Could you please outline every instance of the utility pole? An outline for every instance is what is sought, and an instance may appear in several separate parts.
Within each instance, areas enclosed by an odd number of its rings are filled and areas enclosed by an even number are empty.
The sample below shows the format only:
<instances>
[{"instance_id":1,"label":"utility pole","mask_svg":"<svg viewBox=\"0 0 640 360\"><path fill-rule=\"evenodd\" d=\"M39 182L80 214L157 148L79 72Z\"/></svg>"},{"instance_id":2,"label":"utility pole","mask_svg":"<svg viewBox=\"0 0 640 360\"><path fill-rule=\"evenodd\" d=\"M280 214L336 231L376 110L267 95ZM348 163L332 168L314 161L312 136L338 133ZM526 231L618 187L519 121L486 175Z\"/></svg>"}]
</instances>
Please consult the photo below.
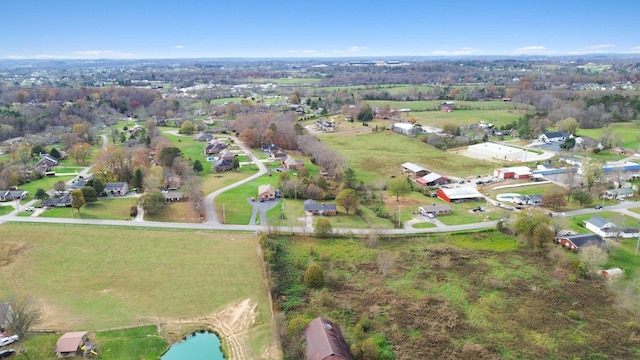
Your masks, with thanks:
<instances>
[{"instance_id":1,"label":"utility pole","mask_svg":"<svg viewBox=\"0 0 640 360\"><path fill-rule=\"evenodd\" d=\"M225 205L223 202L223 209L222 207L223 217L223 224L227 223L226 222L225 209Z\"/></svg>"},{"instance_id":2,"label":"utility pole","mask_svg":"<svg viewBox=\"0 0 640 360\"><path fill-rule=\"evenodd\" d=\"M636 249L635 252L635 256L639 255L638 254L638 249L640 245L640 236L639 234L637 241Z\"/></svg>"}]
</instances>

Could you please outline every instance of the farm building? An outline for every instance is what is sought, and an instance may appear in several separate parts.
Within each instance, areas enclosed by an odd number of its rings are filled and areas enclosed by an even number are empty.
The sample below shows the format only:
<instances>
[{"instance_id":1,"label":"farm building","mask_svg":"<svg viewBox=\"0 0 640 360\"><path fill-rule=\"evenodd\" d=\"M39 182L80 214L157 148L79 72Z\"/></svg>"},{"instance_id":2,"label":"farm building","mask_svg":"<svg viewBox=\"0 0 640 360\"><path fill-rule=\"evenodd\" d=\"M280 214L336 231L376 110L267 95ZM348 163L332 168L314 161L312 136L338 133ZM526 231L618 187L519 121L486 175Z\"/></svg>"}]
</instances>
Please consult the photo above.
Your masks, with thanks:
<instances>
[{"instance_id":1,"label":"farm building","mask_svg":"<svg viewBox=\"0 0 640 360\"><path fill-rule=\"evenodd\" d=\"M392 130L399 133L403 134L407 136L414 136L419 135L424 133L423 129L422 128L419 124L405 123L394 123L392 126Z\"/></svg>"},{"instance_id":2,"label":"farm building","mask_svg":"<svg viewBox=\"0 0 640 360\"><path fill-rule=\"evenodd\" d=\"M417 183L425 186L429 186L440 185L448 183L448 179L445 177L436 173L430 173L422 177L416 179Z\"/></svg>"},{"instance_id":3,"label":"farm building","mask_svg":"<svg viewBox=\"0 0 640 360\"><path fill-rule=\"evenodd\" d=\"M85 330L80 332L68 332L64 334L60 337L56 343L55 348L55 352L57 357L67 357L82 356L83 352L81 349L88 340L88 334Z\"/></svg>"},{"instance_id":4,"label":"farm building","mask_svg":"<svg viewBox=\"0 0 640 360\"><path fill-rule=\"evenodd\" d=\"M451 214L452 210L450 206L445 204L434 204L432 205L421 206L417 209L421 215L425 215L429 214L438 215Z\"/></svg>"},{"instance_id":5,"label":"farm building","mask_svg":"<svg viewBox=\"0 0 640 360\"><path fill-rule=\"evenodd\" d=\"M495 169L493 175L501 179L527 179L531 178L532 174L531 169L525 166L519 166L515 167L511 167Z\"/></svg>"},{"instance_id":6,"label":"farm building","mask_svg":"<svg viewBox=\"0 0 640 360\"><path fill-rule=\"evenodd\" d=\"M467 187L463 188L459 188L449 189L444 188L437 191L437 194L439 198L447 202L455 202L466 201L479 200L484 199L483 195L473 188Z\"/></svg>"},{"instance_id":7,"label":"farm building","mask_svg":"<svg viewBox=\"0 0 640 360\"><path fill-rule=\"evenodd\" d=\"M267 184L265 185L260 185L258 188L258 198L261 199L267 200L274 199L276 191L273 185Z\"/></svg>"},{"instance_id":8,"label":"farm building","mask_svg":"<svg viewBox=\"0 0 640 360\"><path fill-rule=\"evenodd\" d=\"M304 209L305 211L315 215L336 215L337 209L335 204L323 204L325 203L318 204L315 200L309 199L304 201Z\"/></svg>"},{"instance_id":9,"label":"farm building","mask_svg":"<svg viewBox=\"0 0 640 360\"><path fill-rule=\"evenodd\" d=\"M580 234L578 235L560 236L555 238L555 242L560 244L565 247L575 252L579 252L581 248L589 246L593 246L606 247L606 242L599 235L593 234Z\"/></svg>"},{"instance_id":10,"label":"farm building","mask_svg":"<svg viewBox=\"0 0 640 360\"><path fill-rule=\"evenodd\" d=\"M412 178L414 179L427 175L429 172L429 170L417 164L409 162L405 163L404 163L400 166L402 166L403 173L409 173Z\"/></svg>"},{"instance_id":11,"label":"farm building","mask_svg":"<svg viewBox=\"0 0 640 360\"><path fill-rule=\"evenodd\" d=\"M468 151L472 157L485 158L492 158L511 161L523 161L526 157L525 153L522 149L489 142L477 144L468 146Z\"/></svg>"},{"instance_id":12,"label":"farm building","mask_svg":"<svg viewBox=\"0 0 640 360\"><path fill-rule=\"evenodd\" d=\"M307 360L354 360L345 341L338 326L332 322L324 318L319 317L311 321L304 333L306 340L306 352Z\"/></svg>"},{"instance_id":13,"label":"farm building","mask_svg":"<svg viewBox=\"0 0 640 360\"><path fill-rule=\"evenodd\" d=\"M440 110L444 112L452 112L454 107L454 102L452 101L448 101L441 104L440 105Z\"/></svg>"}]
</instances>

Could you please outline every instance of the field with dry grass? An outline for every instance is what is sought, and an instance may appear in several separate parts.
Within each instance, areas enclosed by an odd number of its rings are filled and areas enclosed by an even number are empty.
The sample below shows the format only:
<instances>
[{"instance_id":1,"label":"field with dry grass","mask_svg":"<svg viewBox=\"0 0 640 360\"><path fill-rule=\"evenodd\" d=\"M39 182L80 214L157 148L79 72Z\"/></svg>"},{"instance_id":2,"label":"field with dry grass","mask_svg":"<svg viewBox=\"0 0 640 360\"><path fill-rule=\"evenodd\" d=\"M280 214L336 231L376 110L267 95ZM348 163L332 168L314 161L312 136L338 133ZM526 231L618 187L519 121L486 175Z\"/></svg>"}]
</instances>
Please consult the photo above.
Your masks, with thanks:
<instances>
[{"instance_id":1,"label":"field with dry grass","mask_svg":"<svg viewBox=\"0 0 640 360\"><path fill-rule=\"evenodd\" d=\"M178 231L91 226L77 226L26 224L0 224L2 236L0 243L0 299L18 293L32 296L43 310L43 317L37 328L64 330L97 330L129 325L163 323L167 324L204 325L212 323L222 311L248 301L255 305L251 325L245 329L248 339L242 346L247 358L264 358L262 352L272 346L270 305L259 256L257 237L253 234L200 231Z\"/></svg>"}]
</instances>

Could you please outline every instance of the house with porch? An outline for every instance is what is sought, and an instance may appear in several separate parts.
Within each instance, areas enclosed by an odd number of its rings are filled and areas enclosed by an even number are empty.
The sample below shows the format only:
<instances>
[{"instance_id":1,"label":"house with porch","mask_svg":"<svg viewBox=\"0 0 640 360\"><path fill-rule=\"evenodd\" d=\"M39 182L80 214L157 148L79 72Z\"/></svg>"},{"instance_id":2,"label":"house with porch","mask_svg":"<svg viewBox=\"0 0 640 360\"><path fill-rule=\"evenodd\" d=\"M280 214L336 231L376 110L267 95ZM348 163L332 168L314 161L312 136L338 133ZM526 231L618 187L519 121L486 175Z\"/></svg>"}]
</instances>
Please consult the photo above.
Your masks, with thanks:
<instances>
[{"instance_id":1,"label":"house with porch","mask_svg":"<svg viewBox=\"0 0 640 360\"><path fill-rule=\"evenodd\" d=\"M603 195L603 197L611 200L614 199L623 199L629 197L633 197L635 192L636 191L632 188L618 188L614 189L610 189L605 191Z\"/></svg>"},{"instance_id":2,"label":"house with porch","mask_svg":"<svg viewBox=\"0 0 640 360\"><path fill-rule=\"evenodd\" d=\"M560 132L548 132L541 135L538 138L539 141L545 143L558 142L562 142L571 137L572 137L572 135L568 133L563 131L558 131Z\"/></svg>"}]
</instances>

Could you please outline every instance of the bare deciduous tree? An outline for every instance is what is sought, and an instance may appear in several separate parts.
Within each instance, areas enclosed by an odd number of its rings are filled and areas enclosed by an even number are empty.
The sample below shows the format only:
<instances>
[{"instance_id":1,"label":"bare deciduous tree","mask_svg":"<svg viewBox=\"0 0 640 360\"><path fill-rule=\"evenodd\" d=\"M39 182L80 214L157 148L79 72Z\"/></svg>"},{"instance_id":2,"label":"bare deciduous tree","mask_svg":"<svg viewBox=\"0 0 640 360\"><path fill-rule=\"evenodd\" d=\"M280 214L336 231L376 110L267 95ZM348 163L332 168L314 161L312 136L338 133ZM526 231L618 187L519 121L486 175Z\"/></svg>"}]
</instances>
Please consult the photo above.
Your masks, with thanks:
<instances>
[{"instance_id":1,"label":"bare deciduous tree","mask_svg":"<svg viewBox=\"0 0 640 360\"><path fill-rule=\"evenodd\" d=\"M379 268L382 273L384 277L393 266L394 265L396 256L394 254L387 252L382 252L378 253L378 258L377 263Z\"/></svg>"},{"instance_id":2,"label":"bare deciduous tree","mask_svg":"<svg viewBox=\"0 0 640 360\"><path fill-rule=\"evenodd\" d=\"M33 299L27 296L21 295L14 295L9 298L9 302L10 308L7 314L7 325L8 329L19 337L20 345L20 351L24 353L24 340L30 327L40 318L40 310Z\"/></svg>"}]
</instances>

